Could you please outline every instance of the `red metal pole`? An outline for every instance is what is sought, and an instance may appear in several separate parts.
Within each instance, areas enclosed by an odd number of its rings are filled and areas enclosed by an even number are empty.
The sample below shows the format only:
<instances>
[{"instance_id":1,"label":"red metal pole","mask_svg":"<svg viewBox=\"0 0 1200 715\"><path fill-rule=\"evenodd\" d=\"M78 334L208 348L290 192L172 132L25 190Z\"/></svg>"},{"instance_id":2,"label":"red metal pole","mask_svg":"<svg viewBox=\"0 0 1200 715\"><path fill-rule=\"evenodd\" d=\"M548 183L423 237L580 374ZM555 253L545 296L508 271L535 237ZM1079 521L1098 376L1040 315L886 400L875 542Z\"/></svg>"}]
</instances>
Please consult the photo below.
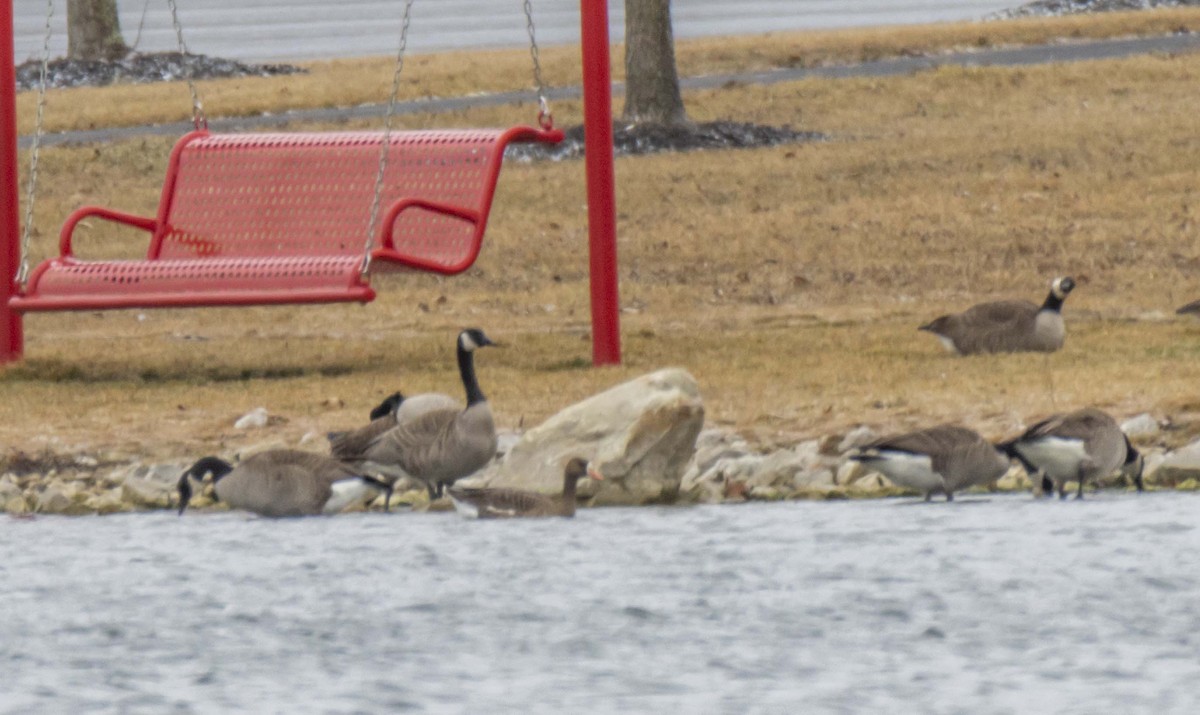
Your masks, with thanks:
<instances>
[{"instance_id":1,"label":"red metal pole","mask_svg":"<svg viewBox=\"0 0 1200 715\"><path fill-rule=\"evenodd\" d=\"M16 89L14 53L13 2L0 0L0 175L0 280L3 284L0 294L3 303L0 307L0 364L21 359L23 349L23 327L21 315L9 308L8 301L16 293L15 277L19 263L20 239L16 105L15 99Z\"/></svg>"},{"instance_id":2,"label":"red metal pole","mask_svg":"<svg viewBox=\"0 0 1200 715\"><path fill-rule=\"evenodd\" d=\"M585 157L587 179L590 273L593 340L593 364L597 366L621 363L616 236L615 179L614 173L610 62L607 0L581 0L581 34L584 106Z\"/></svg>"}]
</instances>

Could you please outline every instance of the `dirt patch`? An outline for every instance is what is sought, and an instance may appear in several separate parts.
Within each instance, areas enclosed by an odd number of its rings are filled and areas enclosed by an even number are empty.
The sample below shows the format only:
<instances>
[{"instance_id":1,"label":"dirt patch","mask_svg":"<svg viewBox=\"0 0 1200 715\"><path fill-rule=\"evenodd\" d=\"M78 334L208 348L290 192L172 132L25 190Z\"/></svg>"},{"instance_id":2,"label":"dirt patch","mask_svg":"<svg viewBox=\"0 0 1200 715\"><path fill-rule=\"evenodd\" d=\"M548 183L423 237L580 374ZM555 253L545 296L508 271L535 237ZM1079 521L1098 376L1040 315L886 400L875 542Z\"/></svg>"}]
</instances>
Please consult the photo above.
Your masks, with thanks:
<instances>
[{"instance_id":1,"label":"dirt patch","mask_svg":"<svg viewBox=\"0 0 1200 715\"><path fill-rule=\"evenodd\" d=\"M47 68L47 87L52 88L68 88L84 86L105 86L117 83L137 84L185 79L190 74L196 80L260 76L284 75L307 72L302 68L285 64L247 64L234 60L174 52L170 53L133 53L120 60L110 61L89 61L60 58L49 61ZM16 68L16 82L18 90L37 89L40 81L40 60L29 60Z\"/></svg>"}]
</instances>

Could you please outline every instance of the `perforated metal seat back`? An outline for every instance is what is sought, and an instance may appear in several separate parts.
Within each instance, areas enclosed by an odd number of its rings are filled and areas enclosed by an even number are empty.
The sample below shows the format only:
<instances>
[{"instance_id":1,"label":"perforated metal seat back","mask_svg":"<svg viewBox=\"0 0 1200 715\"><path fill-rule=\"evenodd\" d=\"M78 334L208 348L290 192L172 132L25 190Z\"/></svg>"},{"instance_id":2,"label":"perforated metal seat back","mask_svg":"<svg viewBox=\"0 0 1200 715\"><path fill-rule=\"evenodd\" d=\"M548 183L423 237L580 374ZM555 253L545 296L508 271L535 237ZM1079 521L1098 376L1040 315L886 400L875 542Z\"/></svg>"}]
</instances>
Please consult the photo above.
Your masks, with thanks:
<instances>
[{"instance_id":1,"label":"perforated metal seat back","mask_svg":"<svg viewBox=\"0 0 1200 715\"><path fill-rule=\"evenodd\" d=\"M212 135L195 139L179 149L174 185L166 188L164 227L154 258L166 259L226 256L361 255L365 249L381 149L381 134L374 131L310 134ZM414 207L401 212L390 233L397 254L448 266L475 259L504 149L497 142L503 130L399 132L392 135L380 203L379 223L389 205L402 198L424 199L477 212L480 220L476 223Z\"/></svg>"}]
</instances>

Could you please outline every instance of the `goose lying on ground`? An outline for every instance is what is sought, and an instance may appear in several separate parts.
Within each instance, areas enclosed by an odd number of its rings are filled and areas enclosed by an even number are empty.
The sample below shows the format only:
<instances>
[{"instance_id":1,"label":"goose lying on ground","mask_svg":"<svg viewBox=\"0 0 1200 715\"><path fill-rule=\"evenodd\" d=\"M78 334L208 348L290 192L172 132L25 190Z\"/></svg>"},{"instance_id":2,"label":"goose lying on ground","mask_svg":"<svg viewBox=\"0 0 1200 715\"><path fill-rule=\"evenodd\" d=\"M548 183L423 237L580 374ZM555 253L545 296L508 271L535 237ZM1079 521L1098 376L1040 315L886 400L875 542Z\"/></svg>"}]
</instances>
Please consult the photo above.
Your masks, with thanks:
<instances>
[{"instance_id":1,"label":"goose lying on ground","mask_svg":"<svg viewBox=\"0 0 1200 715\"><path fill-rule=\"evenodd\" d=\"M464 516L476 518L548 517L553 516L572 517L576 510L577 481L584 477L599 480L604 480L599 471L589 466L587 460L577 457L569 461L564 470L563 490L560 497L528 491L497 488L469 488L451 487L447 491L457 511Z\"/></svg>"},{"instance_id":2,"label":"goose lying on ground","mask_svg":"<svg viewBox=\"0 0 1200 715\"><path fill-rule=\"evenodd\" d=\"M255 454L235 465L213 456L202 458L184 472L177 485L180 499L179 515L183 514L192 496L191 479L202 480L205 474L212 474L217 498L232 507L271 517L280 517L336 514L352 504L362 504L384 492L386 511L393 487L383 480L363 475L337 460L318 454L297 450L279 449Z\"/></svg>"},{"instance_id":3,"label":"goose lying on ground","mask_svg":"<svg viewBox=\"0 0 1200 715\"><path fill-rule=\"evenodd\" d=\"M467 400L465 408L448 396L436 394L414 396L403 401L394 413L395 424L379 432L346 433L332 445L333 454L366 472L383 474L393 478L409 475L425 484L431 499L439 497L444 486L473 473L485 465L496 455L497 439L491 408L478 383L472 358L476 349L495 344L478 328L463 330L457 338L457 361ZM362 430L374 430L375 421Z\"/></svg>"},{"instance_id":4,"label":"goose lying on ground","mask_svg":"<svg viewBox=\"0 0 1200 715\"><path fill-rule=\"evenodd\" d=\"M948 502L952 501L954 492L971 486L987 484L999 478L1009 469L1010 461L1007 456L972 430L959 426L946 424L908 433L883 438L864 447L849 457L884 475L895 484L922 492L926 501L930 501L934 493L944 493Z\"/></svg>"},{"instance_id":5,"label":"goose lying on ground","mask_svg":"<svg viewBox=\"0 0 1200 715\"><path fill-rule=\"evenodd\" d=\"M1066 498L1066 482L1078 481L1077 498L1082 498L1085 482L1105 477L1120 469L1131 477L1138 491L1143 491L1143 459L1111 416L1099 409L1085 408L1070 413L1054 415L1033 425L1018 437L1002 444L1001 448L1024 465L1032 479L1040 472L1051 483L1042 487L1048 497L1057 489L1060 498Z\"/></svg>"},{"instance_id":6,"label":"goose lying on ground","mask_svg":"<svg viewBox=\"0 0 1200 715\"><path fill-rule=\"evenodd\" d=\"M1063 302L1076 285L1071 277L1062 277L1054 280L1047 298L1040 307L1028 301L998 301L978 304L960 313L944 315L920 327L919 330L935 333L948 349L961 355L1009 352L1054 352L1062 347L1065 337L1065 329L1061 313Z\"/></svg>"}]
</instances>

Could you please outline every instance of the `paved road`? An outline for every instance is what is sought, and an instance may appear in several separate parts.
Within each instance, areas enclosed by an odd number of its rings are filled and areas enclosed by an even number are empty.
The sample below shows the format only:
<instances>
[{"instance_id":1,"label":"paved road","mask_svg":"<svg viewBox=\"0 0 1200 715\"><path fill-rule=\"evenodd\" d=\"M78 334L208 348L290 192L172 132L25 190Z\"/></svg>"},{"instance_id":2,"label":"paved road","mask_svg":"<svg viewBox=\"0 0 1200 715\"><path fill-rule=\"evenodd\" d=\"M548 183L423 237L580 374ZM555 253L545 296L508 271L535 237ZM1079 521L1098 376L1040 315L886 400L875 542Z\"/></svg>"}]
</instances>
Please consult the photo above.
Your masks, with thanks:
<instances>
[{"instance_id":1,"label":"paved road","mask_svg":"<svg viewBox=\"0 0 1200 715\"><path fill-rule=\"evenodd\" d=\"M1191 34L1139 39L1119 39L1006 49L996 49L923 57L907 57L850 65L813 68L797 68L683 78L680 84L686 89L718 88L730 82L767 84L816 77L833 78L857 76L884 76L908 73L943 65L978 66L1008 66L1107 59L1138 54L1200 52L1200 34ZM276 115L212 120L209 125L216 131L252 130L282 125L295 121L327 122L352 117L382 117L385 106L380 104L343 108L307 110ZM187 123L69 132L46 135L42 141L46 145L74 142L103 142L149 134L180 135L192 127ZM474 106L500 105L531 98L526 91L488 95L402 102L396 108L397 113L436 112L454 111ZM551 100L579 96L579 87L558 87L547 92ZM20 148L28 148L31 137L20 137ZM622 92L622 86L616 83L613 91Z\"/></svg>"},{"instance_id":2,"label":"paved road","mask_svg":"<svg viewBox=\"0 0 1200 715\"><path fill-rule=\"evenodd\" d=\"M275 61L392 54L397 46L402 0L177 0L187 42L192 52L251 61ZM989 13L1019 5L1023 1L977 0L672 0L674 33L680 38L803 29L919 23L979 19ZM415 52L476 47L524 46L527 39L521 0L415 0L409 46ZM125 39L144 52L176 49L167 0L117 0ZM579 41L579 0L532 0L539 43L567 44ZM40 56L48 0L14 0L15 61ZM53 0L51 56L62 56L66 50L66 0ZM623 36L623 0L609 0L611 31L614 42Z\"/></svg>"}]
</instances>

